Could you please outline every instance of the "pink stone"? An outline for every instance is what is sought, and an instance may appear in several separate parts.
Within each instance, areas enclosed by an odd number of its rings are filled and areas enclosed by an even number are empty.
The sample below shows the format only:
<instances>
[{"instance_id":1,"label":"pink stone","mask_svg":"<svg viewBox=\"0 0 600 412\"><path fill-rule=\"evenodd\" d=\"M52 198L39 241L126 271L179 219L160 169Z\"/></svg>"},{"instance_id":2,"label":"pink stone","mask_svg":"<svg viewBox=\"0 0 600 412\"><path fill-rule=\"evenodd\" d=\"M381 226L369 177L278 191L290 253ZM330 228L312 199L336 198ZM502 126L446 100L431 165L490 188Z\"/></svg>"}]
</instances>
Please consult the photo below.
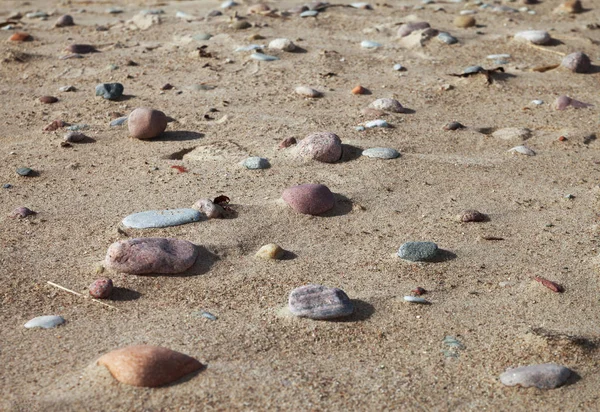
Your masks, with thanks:
<instances>
[{"instance_id":1,"label":"pink stone","mask_svg":"<svg viewBox=\"0 0 600 412\"><path fill-rule=\"evenodd\" d=\"M577 53L572 53L564 57L560 65L576 73L586 73L590 71L591 67L591 62L589 57L585 54L580 52L575 52Z\"/></svg>"},{"instance_id":2,"label":"pink stone","mask_svg":"<svg viewBox=\"0 0 600 412\"><path fill-rule=\"evenodd\" d=\"M113 243L108 249L105 261L106 267L115 271L138 275L149 274L175 274L183 272L193 265L197 257L198 251L195 245L188 241L168 238L136 238Z\"/></svg>"},{"instance_id":3,"label":"pink stone","mask_svg":"<svg viewBox=\"0 0 600 412\"><path fill-rule=\"evenodd\" d=\"M325 212L333 208L335 204L335 198L333 194L327 186L320 184L302 184L285 189L282 195L283 200L293 209L299 213L313 215L317 215Z\"/></svg>"},{"instance_id":4,"label":"pink stone","mask_svg":"<svg viewBox=\"0 0 600 412\"><path fill-rule=\"evenodd\" d=\"M405 37L412 33L413 31L420 30L424 30L428 28L430 28L430 24L427 22L415 22L413 23L406 23L399 27L398 32L398 36L401 37Z\"/></svg>"},{"instance_id":5,"label":"pink stone","mask_svg":"<svg viewBox=\"0 0 600 412\"><path fill-rule=\"evenodd\" d=\"M131 112L128 118L128 128L131 136L138 139L150 139L158 136L167 128L167 117L162 111L146 108L137 108Z\"/></svg>"},{"instance_id":6,"label":"pink stone","mask_svg":"<svg viewBox=\"0 0 600 412\"><path fill-rule=\"evenodd\" d=\"M328 163L332 163L338 161L342 155L342 146L340 138L332 132L319 132L309 135L298 143L296 150L296 155L299 157L306 158Z\"/></svg>"},{"instance_id":7,"label":"pink stone","mask_svg":"<svg viewBox=\"0 0 600 412\"><path fill-rule=\"evenodd\" d=\"M99 299L104 299L108 298L111 294L113 289L113 283L111 279L98 279L91 284L89 288L89 292L92 297Z\"/></svg>"},{"instance_id":8,"label":"pink stone","mask_svg":"<svg viewBox=\"0 0 600 412\"><path fill-rule=\"evenodd\" d=\"M28 216L37 214L37 212L33 211L30 209L26 207L18 207L12 212L11 216L13 217L20 218L24 218Z\"/></svg>"}]
</instances>

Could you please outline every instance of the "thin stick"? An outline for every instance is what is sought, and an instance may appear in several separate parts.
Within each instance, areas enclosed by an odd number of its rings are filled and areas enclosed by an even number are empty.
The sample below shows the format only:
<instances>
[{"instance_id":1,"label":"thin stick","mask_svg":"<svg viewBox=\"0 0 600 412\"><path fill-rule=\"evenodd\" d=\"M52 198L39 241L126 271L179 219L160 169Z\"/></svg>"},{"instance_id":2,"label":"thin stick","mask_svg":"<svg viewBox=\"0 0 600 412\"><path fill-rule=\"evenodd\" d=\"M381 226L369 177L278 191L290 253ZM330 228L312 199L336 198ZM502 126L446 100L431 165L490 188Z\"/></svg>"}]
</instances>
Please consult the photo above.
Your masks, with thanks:
<instances>
[{"instance_id":1,"label":"thin stick","mask_svg":"<svg viewBox=\"0 0 600 412\"><path fill-rule=\"evenodd\" d=\"M82 294L57 284L50 281L47 281L48 284L55 287L63 290L73 294L84 298L87 299L87 297ZM114 309L119 311L119 308L101 301L94 298L90 298L91 300L95 302Z\"/></svg>"},{"instance_id":2,"label":"thin stick","mask_svg":"<svg viewBox=\"0 0 600 412\"><path fill-rule=\"evenodd\" d=\"M564 57L567 54L558 51L547 49L543 47L538 46L530 43L528 43L529 46L540 50L556 54Z\"/></svg>"}]
</instances>

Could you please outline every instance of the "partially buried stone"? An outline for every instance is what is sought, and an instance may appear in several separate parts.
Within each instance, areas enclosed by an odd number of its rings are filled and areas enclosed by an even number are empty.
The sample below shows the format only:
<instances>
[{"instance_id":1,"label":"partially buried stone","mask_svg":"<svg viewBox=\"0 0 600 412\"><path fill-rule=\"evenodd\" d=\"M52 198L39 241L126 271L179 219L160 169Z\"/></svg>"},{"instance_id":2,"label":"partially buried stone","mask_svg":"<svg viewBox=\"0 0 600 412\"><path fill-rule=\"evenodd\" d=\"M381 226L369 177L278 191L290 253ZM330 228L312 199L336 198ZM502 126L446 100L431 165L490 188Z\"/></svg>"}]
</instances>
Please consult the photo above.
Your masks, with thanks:
<instances>
[{"instance_id":1,"label":"partially buried stone","mask_svg":"<svg viewBox=\"0 0 600 412\"><path fill-rule=\"evenodd\" d=\"M44 103L45 104L52 104L58 102L58 98L57 98L53 96L43 96L39 98L40 102Z\"/></svg>"},{"instance_id":2,"label":"partially buried stone","mask_svg":"<svg viewBox=\"0 0 600 412\"><path fill-rule=\"evenodd\" d=\"M198 249L193 243L183 240L168 238L136 238L115 242L109 247L104 262L107 269L136 275L153 274L175 274L183 272L191 267L197 259Z\"/></svg>"},{"instance_id":3,"label":"partially buried stone","mask_svg":"<svg viewBox=\"0 0 600 412\"><path fill-rule=\"evenodd\" d=\"M469 15L459 15L454 19L453 23L456 27L461 28L467 28L474 27L476 24L476 20L473 16Z\"/></svg>"},{"instance_id":4,"label":"partially buried stone","mask_svg":"<svg viewBox=\"0 0 600 412\"><path fill-rule=\"evenodd\" d=\"M311 98L318 98L323 96L323 94L319 91L310 87L306 86L299 86L295 88L295 93L304 97Z\"/></svg>"},{"instance_id":5,"label":"partially buried stone","mask_svg":"<svg viewBox=\"0 0 600 412\"><path fill-rule=\"evenodd\" d=\"M295 137L288 137L279 143L279 148L287 148L296 144L297 142Z\"/></svg>"},{"instance_id":6,"label":"partially buried stone","mask_svg":"<svg viewBox=\"0 0 600 412\"><path fill-rule=\"evenodd\" d=\"M446 124L443 128L444 130L451 131L459 130L460 129L465 128L465 126L458 122L454 121Z\"/></svg>"},{"instance_id":7,"label":"partially buried stone","mask_svg":"<svg viewBox=\"0 0 600 412\"><path fill-rule=\"evenodd\" d=\"M472 65L474 66L469 66L464 69L463 72L465 74L469 74L478 73L484 71L484 68L478 65Z\"/></svg>"},{"instance_id":8,"label":"partially buried stone","mask_svg":"<svg viewBox=\"0 0 600 412\"><path fill-rule=\"evenodd\" d=\"M69 131L71 132L67 132L64 136L64 141L71 143L76 143L81 142L89 138L83 133L79 132Z\"/></svg>"},{"instance_id":9,"label":"partially buried stone","mask_svg":"<svg viewBox=\"0 0 600 412\"><path fill-rule=\"evenodd\" d=\"M476 210L464 210L457 216L457 220L460 222L482 222L486 220L487 216L484 214Z\"/></svg>"},{"instance_id":10,"label":"partially buried stone","mask_svg":"<svg viewBox=\"0 0 600 412\"><path fill-rule=\"evenodd\" d=\"M167 128L167 117L162 111L146 108L137 108L131 112L128 118L128 129L132 137L139 139L150 139L158 136Z\"/></svg>"},{"instance_id":11,"label":"partially buried stone","mask_svg":"<svg viewBox=\"0 0 600 412\"><path fill-rule=\"evenodd\" d=\"M519 385L523 387L536 387L540 389L552 389L563 385L571 375L571 370L564 366L550 363L539 364L520 367L512 369L510 368L500 375L500 380L504 385L511 386Z\"/></svg>"},{"instance_id":12,"label":"partially buried stone","mask_svg":"<svg viewBox=\"0 0 600 412\"><path fill-rule=\"evenodd\" d=\"M508 150L508 152L513 153L517 153L523 155L530 156L534 156L536 153L531 149L523 145L522 145L514 147Z\"/></svg>"},{"instance_id":13,"label":"partially buried stone","mask_svg":"<svg viewBox=\"0 0 600 412\"><path fill-rule=\"evenodd\" d=\"M342 155L342 146L340 138L336 134L329 132L318 132L310 135L300 141L297 146L295 154L298 157L306 159L311 159L327 163L332 163L338 161Z\"/></svg>"},{"instance_id":14,"label":"partially buried stone","mask_svg":"<svg viewBox=\"0 0 600 412\"><path fill-rule=\"evenodd\" d=\"M377 119L365 123L365 128L389 128L392 126L385 120L381 119Z\"/></svg>"},{"instance_id":15,"label":"partially buried stone","mask_svg":"<svg viewBox=\"0 0 600 412\"><path fill-rule=\"evenodd\" d=\"M517 33L514 37L516 40L525 41L538 45L543 45L549 43L552 39L548 32L541 30L530 30L526 31L522 31Z\"/></svg>"},{"instance_id":16,"label":"partially buried stone","mask_svg":"<svg viewBox=\"0 0 600 412\"><path fill-rule=\"evenodd\" d=\"M319 13L319 11L317 10L307 10L300 13L300 17L304 18L309 17L316 17Z\"/></svg>"},{"instance_id":17,"label":"partially buried stone","mask_svg":"<svg viewBox=\"0 0 600 412\"><path fill-rule=\"evenodd\" d=\"M570 70L576 73L588 73L591 69L591 62L589 57L585 54L581 52L576 52L568 55L564 57L561 63L561 66Z\"/></svg>"},{"instance_id":18,"label":"partially buried stone","mask_svg":"<svg viewBox=\"0 0 600 412\"><path fill-rule=\"evenodd\" d=\"M290 40L286 38L278 38L273 40L269 43L268 48L272 49L283 50L281 51L291 52L295 50L296 48L295 44Z\"/></svg>"},{"instance_id":19,"label":"partially buried stone","mask_svg":"<svg viewBox=\"0 0 600 412\"><path fill-rule=\"evenodd\" d=\"M122 224L127 227L139 229L154 228L158 228L174 226L200 221L202 217L198 210L189 208L182 208L184 209L161 210L154 210L136 213L128 216L122 220Z\"/></svg>"},{"instance_id":20,"label":"partially buried stone","mask_svg":"<svg viewBox=\"0 0 600 412\"><path fill-rule=\"evenodd\" d=\"M583 8L580 0L567 0L567 1L558 6L554 11L555 13L564 14L575 14L583 12Z\"/></svg>"},{"instance_id":21,"label":"partially buried stone","mask_svg":"<svg viewBox=\"0 0 600 412\"><path fill-rule=\"evenodd\" d=\"M285 252L279 245L272 243L271 244L267 244L263 246L259 249L255 255L255 257L266 259L278 260L282 258Z\"/></svg>"},{"instance_id":22,"label":"partially buried stone","mask_svg":"<svg viewBox=\"0 0 600 412\"><path fill-rule=\"evenodd\" d=\"M382 46L381 44L376 42L367 40L363 40L361 43L361 47L363 48L372 49L378 48Z\"/></svg>"},{"instance_id":23,"label":"partially buried stone","mask_svg":"<svg viewBox=\"0 0 600 412\"><path fill-rule=\"evenodd\" d=\"M440 32L437 37L437 39L446 44L450 45L458 43L458 39L450 34L446 32Z\"/></svg>"},{"instance_id":24,"label":"partially buried stone","mask_svg":"<svg viewBox=\"0 0 600 412\"><path fill-rule=\"evenodd\" d=\"M72 44L67 47L66 50L71 53L78 54L85 54L97 52L97 50L94 46L85 44Z\"/></svg>"},{"instance_id":25,"label":"partially buried stone","mask_svg":"<svg viewBox=\"0 0 600 412\"><path fill-rule=\"evenodd\" d=\"M317 215L326 212L335 206L335 198L333 194L327 186L320 184L303 184L287 188L283 191L282 196L283 200L293 209L297 212L302 214Z\"/></svg>"},{"instance_id":26,"label":"partially buried stone","mask_svg":"<svg viewBox=\"0 0 600 412\"><path fill-rule=\"evenodd\" d=\"M390 148L377 147L375 148L370 148L363 151L362 155L367 157L383 159L392 159L396 158L400 156L400 154L397 150Z\"/></svg>"},{"instance_id":27,"label":"partially buried stone","mask_svg":"<svg viewBox=\"0 0 600 412\"><path fill-rule=\"evenodd\" d=\"M209 199L201 199L196 201L192 207L197 210L204 214L208 219L221 218L224 214L224 209L220 205L215 203Z\"/></svg>"},{"instance_id":28,"label":"partially buried stone","mask_svg":"<svg viewBox=\"0 0 600 412\"><path fill-rule=\"evenodd\" d=\"M428 28L430 28L430 24L427 22L415 22L411 23L407 23L400 26L397 33L399 37L405 37L409 35L414 31L419 30L424 30Z\"/></svg>"},{"instance_id":29,"label":"partially buried stone","mask_svg":"<svg viewBox=\"0 0 600 412\"><path fill-rule=\"evenodd\" d=\"M410 296L404 296L404 301L408 302L408 303L427 304L431 303L425 299L420 297Z\"/></svg>"},{"instance_id":30,"label":"partially buried stone","mask_svg":"<svg viewBox=\"0 0 600 412\"><path fill-rule=\"evenodd\" d=\"M232 28L236 30L242 30L250 28L252 26L248 21L244 20L237 20L239 21L235 21L232 25Z\"/></svg>"},{"instance_id":31,"label":"partially buried stone","mask_svg":"<svg viewBox=\"0 0 600 412\"><path fill-rule=\"evenodd\" d=\"M119 98L123 95L124 88L121 83L103 83L97 85L95 89L96 96L101 96L105 99L112 100Z\"/></svg>"},{"instance_id":32,"label":"partially buried stone","mask_svg":"<svg viewBox=\"0 0 600 412\"><path fill-rule=\"evenodd\" d=\"M105 279L99 279L95 281L90 285L89 290L90 295L94 298L99 299L104 299L109 298L111 294L113 289L113 283L111 279Z\"/></svg>"},{"instance_id":33,"label":"partially buried stone","mask_svg":"<svg viewBox=\"0 0 600 412\"><path fill-rule=\"evenodd\" d=\"M260 61L273 61L280 60L279 57L270 55L268 55L261 53L254 53L250 55L250 58Z\"/></svg>"},{"instance_id":34,"label":"partially buried stone","mask_svg":"<svg viewBox=\"0 0 600 412\"><path fill-rule=\"evenodd\" d=\"M532 133L530 129L524 128L511 127L509 128L505 128L499 129L493 132L491 136L504 140L525 140L531 137Z\"/></svg>"},{"instance_id":35,"label":"partially buried stone","mask_svg":"<svg viewBox=\"0 0 600 412\"><path fill-rule=\"evenodd\" d=\"M404 112L404 108L397 100L390 98L381 98L372 102L369 106L371 108L382 110L387 112L402 113Z\"/></svg>"},{"instance_id":36,"label":"partially buried stone","mask_svg":"<svg viewBox=\"0 0 600 412\"><path fill-rule=\"evenodd\" d=\"M269 168L270 166L268 159L260 157L250 157L246 159L245 159L243 163L243 166L247 168L252 170L263 169Z\"/></svg>"},{"instance_id":37,"label":"partially buried stone","mask_svg":"<svg viewBox=\"0 0 600 412\"><path fill-rule=\"evenodd\" d=\"M415 242L407 242L401 245L397 253L400 258L413 262L428 261L435 259L438 254L438 245L432 242L422 241L417 241Z\"/></svg>"},{"instance_id":38,"label":"partially buried stone","mask_svg":"<svg viewBox=\"0 0 600 412\"><path fill-rule=\"evenodd\" d=\"M63 317L56 315L47 315L45 316L41 316L34 318L27 322L24 326L26 328L42 328L46 329L53 328L64 323L66 321Z\"/></svg>"},{"instance_id":39,"label":"partially buried stone","mask_svg":"<svg viewBox=\"0 0 600 412\"><path fill-rule=\"evenodd\" d=\"M289 296L288 306L291 313L299 317L306 317L312 319L323 320L344 317L351 315L354 310L353 305L346 293L342 290L337 288L331 288L320 285L307 285L296 288L292 291Z\"/></svg>"},{"instance_id":40,"label":"partially buried stone","mask_svg":"<svg viewBox=\"0 0 600 412\"><path fill-rule=\"evenodd\" d=\"M162 347L146 345L135 345L111 351L98 359L97 364L105 366L114 378L120 382L129 385L141 387L159 387L176 381L185 376L201 369L203 365L195 359L184 354Z\"/></svg>"},{"instance_id":41,"label":"partially buried stone","mask_svg":"<svg viewBox=\"0 0 600 412\"><path fill-rule=\"evenodd\" d=\"M34 173L33 169L26 167L21 167L16 169L16 173L21 176L27 177L28 176L32 176Z\"/></svg>"},{"instance_id":42,"label":"partially buried stone","mask_svg":"<svg viewBox=\"0 0 600 412\"><path fill-rule=\"evenodd\" d=\"M65 27L72 26L75 24L72 16L68 15L61 15L57 20L55 24L55 27Z\"/></svg>"},{"instance_id":43,"label":"partially buried stone","mask_svg":"<svg viewBox=\"0 0 600 412\"><path fill-rule=\"evenodd\" d=\"M26 207L18 207L12 211L11 217L18 218L25 218L29 216L37 214L37 212L33 211L30 209Z\"/></svg>"},{"instance_id":44,"label":"partially buried stone","mask_svg":"<svg viewBox=\"0 0 600 412\"><path fill-rule=\"evenodd\" d=\"M34 38L29 34L25 32L16 32L9 37L8 41L19 42L30 41Z\"/></svg>"},{"instance_id":45,"label":"partially buried stone","mask_svg":"<svg viewBox=\"0 0 600 412\"><path fill-rule=\"evenodd\" d=\"M127 122L128 118L127 116L122 116L124 117L120 117L111 121L109 125L112 127L119 126L121 126Z\"/></svg>"}]
</instances>

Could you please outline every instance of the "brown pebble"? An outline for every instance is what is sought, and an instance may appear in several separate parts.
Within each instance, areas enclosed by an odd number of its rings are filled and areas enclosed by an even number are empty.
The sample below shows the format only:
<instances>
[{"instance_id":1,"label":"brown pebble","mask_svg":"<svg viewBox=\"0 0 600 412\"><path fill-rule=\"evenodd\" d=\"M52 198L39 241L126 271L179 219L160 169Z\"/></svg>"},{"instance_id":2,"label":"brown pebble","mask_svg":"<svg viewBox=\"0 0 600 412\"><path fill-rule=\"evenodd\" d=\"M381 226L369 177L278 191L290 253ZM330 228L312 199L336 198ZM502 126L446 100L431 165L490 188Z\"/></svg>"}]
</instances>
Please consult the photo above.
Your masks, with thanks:
<instances>
[{"instance_id":1,"label":"brown pebble","mask_svg":"<svg viewBox=\"0 0 600 412\"><path fill-rule=\"evenodd\" d=\"M476 24L476 20L473 16L467 15L460 15L455 18L453 23L456 27L463 28L467 28L474 27Z\"/></svg>"},{"instance_id":2,"label":"brown pebble","mask_svg":"<svg viewBox=\"0 0 600 412\"><path fill-rule=\"evenodd\" d=\"M54 120L53 122L46 126L43 130L46 131L55 131L60 128L64 127L67 125L64 121L60 120Z\"/></svg>"},{"instance_id":3,"label":"brown pebble","mask_svg":"<svg viewBox=\"0 0 600 412\"><path fill-rule=\"evenodd\" d=\"M54 26L58 28L62 27L66 27L75 25L74 21L72 16L68 15L61 15L57 20Z\"/></svg>"},{"instance_id":4,"label":"brown pebble","mask_svg":"<svg viewBox=\"0 0 600 412\"><path fill-rule=\"evenodd\" d=\"M428 292L423 288L422 287L418 287L411 291L414 295L420 296Z\"/></svg>"},{"instance_id":5,"label":"brown pebble","mask_svg":"<svg viewBox=\"0 0 600 412\"><path fill-rule=\"evenodd\" d=\"M287 137L289 138L285 138L279 145L279 148L287 148L297 143L297 141L295 137Z\"/></svg>"},{"instance_id":6,"label":"brown pebble","mask_svg":"<svg viewBox=\"0 0 600 412\"><path fill-rule=\"evenodd\" d=\"M161 87L161 90L170 90L174 88L174 86L169 83L166 84Z\"/></svg>"},{"instance_id":7,"label":"brown pebble","mask_svg":"<svg viewBox=\"0 0 600 412\"><path fill-rule=\"evenodd\" d=\"M95 281L91 284L89 288L89 292L91 296L97 299L107 299L111 295L113 288L113 283L111 279L105 279L99 279Z\"/></svg>"},{"instance_id":8,"label":"brown pebble","mask_svg":"<svg viewBox=\"0 0 600 412\"><path fill-rule=\"evenodd\" d=\"M487 216L484 214L476 210L466 210L457 216L457 220L461 222L482 222L486 220Z\"/></svg>"},{"instance_id":9,"label":"brown pebble","mask_svg":"<svg viewBox=\"0 0 600 412\"><path fill-rule=\"evenodd\" d=\"M39 98L40 102L47 104L50 104L58 102L58 98L57 98L53 96L43 96Z\"/></svg>"},{"instance_id":10,"label":"brown pebble","mask_svg":"<svg viewBox=\"0 0 600 412\"><path fill-rule=\"evenodd\" d=\"M85 44L72 44L67 47L66 50L71 53L78 54L85 54L97 52L96 48L94 46Z\"/></svg>"},{"instance_id":11,"label":"brown pebble","mask_svg":"<svg viewBox=\"0 0 600 412\"><path fill-rule=\"evenodd\" d=\"M533 279L540 283L544 286L553 291L557 293L562 293L565 289L560 285L554 282L536 275Z\"/></svg>"},{"instance_id":12,"label":"brown pebble","mask_svg":"<svg viewBox=\"0 0 600 412\"><path fill-rule=\"evenodd\" d=\"M352 94L357 95L362 95L368 93L368 90L360 85L358 85L351 90Z\"/></svg>"},{"instance_id":13,"label":"brown pebble","mask_svg":"<svg viewBox=\"0 0 600 412\"><path fill-rule=\"evenodd\" d=\"M568 139L568 138L564 136L560 136L558 139L558 141L562 141L561 142L569 140Z\"/></svg>"},{"instance_id":14,"label":"brown pebble","mask_svg":"<svg viewBox=\"0 0 600 412\"><path fill-rule=\"evenodd\" d=\"M14 34L10 36L8 40L10 41L19 42L29 41L33 40L32 36L29 34L25 32L15 32Z\"/></svg>"},{"instance_id":15,"label":"brown pebble","mask_svg":"<svg viewBox=\"0 0 600 412\"><path fill-rule=\"evenodd\" d=\"M583 12L583 8L580 0L567 0L567 1L558 6L554 11L555 13L564 14L575 14Z\"/></svg>"},{"instance_id":16,"label":"brown pebble","mask_svg":"<svg viewBox=\"0 0 600 412\"><path fill-rule=\"evenodd\" d=\"M128 118L128 129L131 136L138 139L150 139L158 136L167 128L167 117L162 111L146 108L137 108L131 112Z\"/></svg>"}]
</instances>

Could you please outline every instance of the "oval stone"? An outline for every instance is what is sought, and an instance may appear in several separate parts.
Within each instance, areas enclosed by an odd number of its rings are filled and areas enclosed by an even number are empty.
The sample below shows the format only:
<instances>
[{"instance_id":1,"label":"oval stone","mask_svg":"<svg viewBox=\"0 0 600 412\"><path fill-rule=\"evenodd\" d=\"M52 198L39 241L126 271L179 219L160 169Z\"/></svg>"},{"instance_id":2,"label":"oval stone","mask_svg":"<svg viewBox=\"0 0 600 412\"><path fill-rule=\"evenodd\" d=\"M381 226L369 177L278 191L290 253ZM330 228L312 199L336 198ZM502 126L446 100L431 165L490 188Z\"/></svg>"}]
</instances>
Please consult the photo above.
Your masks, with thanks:
<instances>
[{"instance_id":1,"label":"oval stone","mask_svg":"<svg viewBox=\"0 0 600 412\"><path fill-rule=\"evenodd\" d=\"M362 155L367 157L383 159L393 159L398 157L401 155L397 150L390 148L375 147L377 148L370 148L363 151Z\"/></svg>"},{"instance_id":2,"label":"oval stone","mask_svg":"<svg viewBox=\"0 0 600 412\"><path fill-rule=\"evenodd\" d=\"M536 387L542 389L553 389L565 383L571 374L571 370L567 367L551 363L539 364L520 367L512 369L510 368L500 375L500 380L504 385L511 386L519 385L523 387Z\"/></svg>"},{"instance_id":3,"label":"oval stone","mask_svg":"<svg viewBox=\"0 0 600 412\"><path fill-rule=\"evenodd\" d=\"M128 130L132 137L139 139L150 139L158 136L167 128L167 117L162 111L146 108L137 108L130 113L127 120L128 126Z\"/></svg>"},{"instance_id":4,"label":"oval stone","mask_svg":"<svg viewBox=\"0 0 600 412\"><path fill-rule=\"evenodd\" d=\"M515 147L508 150L508 152L512 153L516 153L528 156L534 156L536 153L531 149L525 146L521 145Z\"/></svg>"},{"instance_id":5,"label":"oval stone","mask_svg":"<svg viewBox=\"0 0 600 412\"><path fill-rule=\"evenodd\" d=\"M296 48L295 44L290 40L286 38L278 38L273 40L269 43L268 48L272 49L283 50L281 51L291 52L295 50Z\"/></svg>"},{"instance_id":6,"label":"oval stone","mask_svg":"<svg viewBox=\"0 0 600 412\"><path fill-rule=\"evenodd\" d=\"M89 292L92 297L98 299L104 299L109 298L111 294L113 289L113 281L110 279L98 279L91 284L89 288Z\"/></svg>"},{"instance_id":7,"label":"oval stone","mask_svg":"<svg viewBox=\"0 0 600 412\"><path fill-rule=\"evenodd\" d=\"M548 32L541 30L529 30L527 31L518 32L514 37L516 40L527 41L534 44L539 45L543 45L548 43L551 41L551 37Z\"/></svg>"},{"instance_id":8,"label":"oval stone","mask_svg":"<svg viewBox=\"0 0 600 412\"><path fill-rule=\"evenodd\" d=\"M55 27L65 27L72 26L75 24L72 16L67 14L59 17L55 23Z\"/></svg>"},{"instance_id":9,"label":"oval stone","mask_svg":"<svg viewBox=\"0 0 600 412\"><path fill-rule=\"evenodd\" d=\"M306 86L299 86L295 88L295 93L302 96L310 98L318 98L323 96L323 94L319 91L310 87Z\"/></svg>"},{"instance_id":10,"label":"oval stone","mask_svg":"<svg viewBox=\"0 0 600 412\"><path fill-rule=\"evenodd\" d=\"M282 258L285 252L279 245L272 243L264 245L259 249L255 255L255 257L266 259L277 260Z\"/></svg>"},{"instance_id":11,"label":"oval stone","mask_svg":"<svg viewBox=\"0 0 600 412\"><path fill-rule=\"evenodd\" d=\"M34 318L27 322L24 326L26 328L45 328L43 329L53 328L64 323L66 321L63 317L56 315L47 315L45 316L41 316Z\"/></svg>"},{"instance_id":12,"label":"oval stone","mask_svg":"<svg viewBox=\"0 0 600 412\"><path fill-rule=\"evenodd\" d=\"M299 317L305 317L313 319L330 319L348 316L352 314L354 310L352 303L345 292L337 288L331 288L320 285L306 285L297 288L292 291L289 296L288 306L291 313Z\"/></svg>"},{"instance_id":13,"label":"oval stone","mask_svg":"<svg viewBox=\"0 0 600 412\"><path fill-rule=\"evenodd\" d=\"M425 241L416 241L414 242L407 242L401 245L397 253L399 257L405 260L416 262L423 261L429 261L433 259L437 256L438 252L438 247L436 243Z\"/></svg>"},{"instance_id":14,"label":"oval stone","mask_svg":"<svg viewBox=\"0 0 600 412\"><path fill-rule=\"evenodd\" d=\"M328 163L332 163L338 161L342 155L342 146L340 138L336 134L329 132L317 132L308 136L297 144L296 151L296 156L303 158L315 160Z\"/></svg>"},{"instance_id":15,"label":"oval stone","mask_svg":"<svg viewBox=\"0 0 600 412\"><path fill-rule=\"evenodd\" d=\"M317 215L325 212L333 208L335 204L335 198L333 194L327 186L320 184L302 184L285 189L282 195L283 200L293 209L299 213L313 215Z\"/></svg>"},{"instance_id":16,"label":"oval stone","mask_svg":"<svg viewBox=\"0 0 600 412\"><path fill-rule=\"evenodd\" d=\"M580 52L576 52L568 55L564 57L560 65L576 73L588 73L591 69L591 63L590 58L585 54Z\"/></svg>"},{"instance_id":17,"label":"oval stone","mask_svg":"<svg viewBox=\"0 0 600 412\"><path fill-rule=\"evenodd\" d=\"M106 367L115 379L124 384L141 387L157 387L171 383L193 372L200 370L203 366L199 361L187 355L162 347L146 345L135 345L111 351L98 359L96 363Z\"/></svg>"},{"instance_id":18,"label":"oval stone","mask_svg":"<svg viewBox=\"0 0 600 412\"><path fill-rule=\"evenodd\" d=\"M381 98L376 100L369 105L370 108L381 110L389 112L402 113L404 112L404 108L397 100L389 98Z\"/></svg>"},{"instance_id":19,"label":"oval stone","mask_svg":"<svg viewBox=\"0 0 600 412\"><path fill-rule=\"evenodd\" d=\"M260 157L250 157L246 159L245 159L243 163L244 166L248 169L254 170L263 169L269 168L270 166L268 159Z\"/></svg>"},{"instance_id":20,"label":"oval stone","mask_svg":"<svg viewBox=\"0 0 600 412\"><path fill-rule=\"evenodd\" d=\"M462 211L458 216L457 214L457 220L461 222L482 222L486 220L487 220L487 215L476 210L468 209L470 210L466 210Z\"/></svg>"},{"instance_id":21,"label":"oval stone","mask_svg":"<svg viewBox=\"0 0 600 412\"><path fill-rule=\"evenodd\" d=\"M167 238L136 238L113 243L108 249L105 259L105 267L114 271L137 275L150 274L174 274L183 272L193 265L198 255L198 249L193 243L183 240Z\"/></svg>"},{"instance_id":22,"label":"oval stone","mask_svg":"<svg viewBox=\"0 0 600 412\"><path fill-rule=\"evenodd\" d=\"M154 210L141 212L132 214L126 217L122 220L122 224L127 227L136 229L157 228L175 226L200 221L203 215L198 210L190 208L181 208L183 209L161 210Z\"/></svg>"},{"instance_id":23,"label":"oval stone","mask_svg":"<svg viewBox=\"0 0 600 412\"><path fill-rule=\"evenodd\" d=\"M201 199L196 201L192 207L192 208L196 209L205 215L209 219L220 218L224 215L225 211L221 205L215 204L212 200L208 199Z\"/></svg>"}]
</instances>

